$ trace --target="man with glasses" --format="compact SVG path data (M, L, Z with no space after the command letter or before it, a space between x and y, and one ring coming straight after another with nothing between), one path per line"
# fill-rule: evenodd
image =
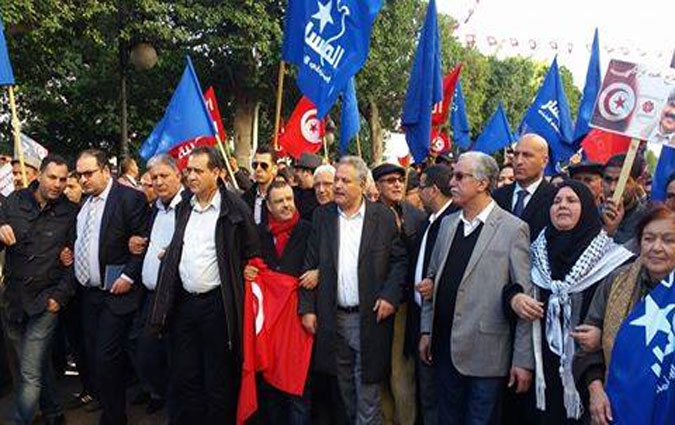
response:
M528 225L498 206L489 195L496 185L499 170L495 159L478 151L461 154L455 166L450 185L453 201L462 211L451 215L442 220L425 278L418 286L426 288L422 311L419 351L422 360L433 367L438 400L439 424L461 423L486 425L497 423L500 417L500 401L508 376L512 387L519 393L524 393L530 386L534 364L531 324L522 320L517 323L515 337L511 334L508 320L502 307L502 291L510 282L521 285L526 294L531 290Z
M395 316L394 325L394 336L392 346L392 375L390 379L389 386L385 386L383 409L386 417L396 415L396 421L402 425L413 425L415 421L415 410L409 407L415 405L415 395L414 362L412 358L407 358L403 354L406 318L408 312L406 290L402 288L402 297L400 306ZM405 169L395 164L386 163L378 166L371 171L380 195L379 202L383 204L393 212L395 217L400 236L406 248L408 258L413 258L417 251L415 245L416 234L421 224L425 219L425 214L405 201Z
M259 224L266 221L267 212L264 203L265 199L265 195L269 186L274 180L277 174L277 169L273 152L265 148L259 148L255 155L252 166L254 173L255 182L248 191L243 194L242 198L252 211L255 224Z
M93 375L94 391L102 408L100 424L123 425L127 423L126 410L126 365L125 350L132 321L142 299L143 287L141 280L142 256L132 254L129 250L128 243L132 235L147 236L148 204L142 192L117 183L112 177L105 153L96 149L82 151L77 160L76 167L84 193L87 197L77 217L77 237L74 248L74 276L82 287L82 321L84 329L84 341L88 367Z

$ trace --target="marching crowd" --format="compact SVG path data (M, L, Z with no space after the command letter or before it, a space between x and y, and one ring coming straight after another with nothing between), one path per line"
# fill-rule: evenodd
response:
M309 424L610 424L613 416L605 382L619 328L632 308L675 269L675 175L670 180L666 205L650 203L644 161L636 160L619 203L612 199L625 157L612 157L606 164L578 163L550 179L544 176L549 150L544 138L526 133L508 155L501 170L493 157L477 152L462 153L455 161L442 156L410 169L384 163L370 170L360 157L347 156L330 166L314 155L304 154L294 165L277 161L272 150L258 150L252 162L252 175L231 160L228 168L214 148L196 147L183 171L168 154L152 157L142 177L134 160L126 159L115 174L103 150L81 151L73 167L59 155L25 159L27 188L18 161L13 161L16 190L0 206L0 240L4 253L2 316L4 346L0 355L0 380L13 380L13 424L32 424L38 411L44 423L64 423L64 407L100 412L100 425L127 424L127 385L136 379L142 391L129 402L145 405L149 414L165 409L168 424L235 424L242 367L244 282L260 272L247 262L258 256L274 271L298 278L298 323L314 337L311 368L302 397L288 394L259 378L259 409L251 424ZM55 389L60 355L76 364L83 391L62 404Z

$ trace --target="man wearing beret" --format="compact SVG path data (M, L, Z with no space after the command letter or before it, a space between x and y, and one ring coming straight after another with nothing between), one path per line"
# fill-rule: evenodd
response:
M592 193L595 199L595 205L599 206L604 202L603 189L603 165L599 163L587 161L585 161L578 164L572 165L569 168L570 177L575 180L583 182L589 189Z

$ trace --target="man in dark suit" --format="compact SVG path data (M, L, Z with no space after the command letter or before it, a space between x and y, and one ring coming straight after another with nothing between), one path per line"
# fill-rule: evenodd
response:
M152 329L161 330L169 323L169 341L171 349L171 376L169 404L175 409L173 424L235 424L242 363L242 340L244 283L243 270L248 260L259 255L259 238L249 210L241 199L218 182L224 166L220 156L214 148L199 147L190 154L187 169L187 184L193 195L189 202L181 203L176 213L176 226L172 240L163 258L150 321Z
M409 308L406 327L405 355L414 357L418 392L417 396L419 412L425 425L436 425L438 418L436 395L433 378L433 369L425 363L420 360L417 349L420 337L420 321L422 297L414 288L414 283L422 280L426 275L428 265L439 230L442 219L459 209L452 202L450 188L450 182L452 175L452 171L449 167L440 165L432 165L424 170L420 178L420 198L426 211L430 214L427 220L423 221L418 228L414 247L416 255L410 256L409 271L409 285L407 289L409 296Z
M404 247L400 239L393 215L385 206L367 201L364 197L368 170L362 159L348 156L339 161L335 178L335 202L320 207L316 210L305 263L305 270L319 269L319 284L313 290L302 290L299 309L305 328L316 334L314 364L317 369L337 376L349 424L382 424L380 392L380 384L389 377L394 313L400 301L402 286L405 280L407 264Z
M255 154L252 166L255 182L247 191L242 194L242 198L249 208L256 225L266 221L267 212L264 204L265 196L268 187L274 180L277 174L277 168L274 154L270 149L260 148Z
M129 252L128 242L132 235L146 236L148 212L147 201L142 192L119 184L112 178L106 156L103 151L93 149L82 152L78 158L76 167L84 192L88 197L77 216L77 238L75 243L74 270L77 281L84 287L82 299L82 318L84 330L85 348L94 377L95 391L103 409L100 421L103 425L126 424L126 388L125 347L134 315L139 306L144 290L141 280L142 257Z
M515 183L504 186L493 193L493 198L501 208L512 213L527 223L530 229L530 237L531 241L535 240L541 231L549 223L549 210L556 190L544 177L544 171L548 162L548 144L542 137L535 134L524 134L515 147L513 162Z
M308 153L303 153L300 158L296 163L294 168L295 172L295 178L298 184L294 189L295 202L300 215L302 219L311 221L314 211L318 205L314 190L314 172L322 163L321 157L317 155Z

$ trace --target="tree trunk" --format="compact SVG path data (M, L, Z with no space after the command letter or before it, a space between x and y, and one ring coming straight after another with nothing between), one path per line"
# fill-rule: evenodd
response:
M383 133L379 115L379 110L376 103L372 99L369 103L369 107L370 111L368 119L371 137L372 157L372 161L373 165L377 165L382 162L383 150Z
M252 142L252 132L255 109L255 105L246 97L240 95L237 100L233 125L235 134L235 154L239 167L250 169Z

